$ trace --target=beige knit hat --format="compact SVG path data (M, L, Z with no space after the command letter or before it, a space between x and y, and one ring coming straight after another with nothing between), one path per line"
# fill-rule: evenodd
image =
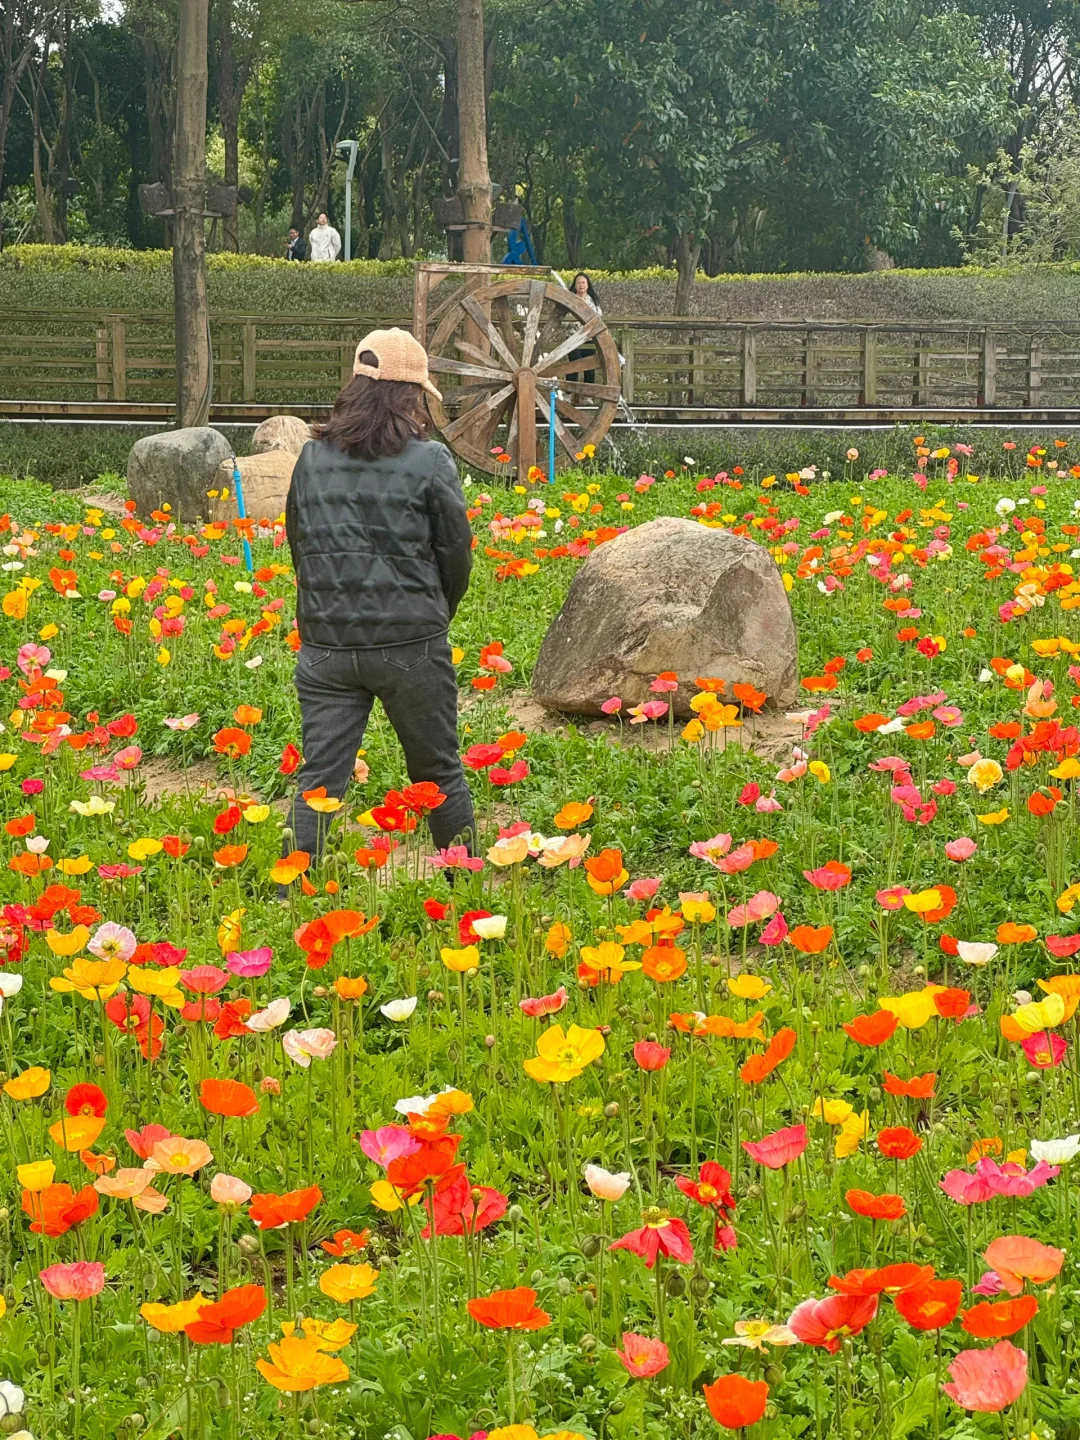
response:
M427 355L422 345L408 332L399 328L372 331L360 340L356 349L353 370L353 375L362 375L377 380L389 380L417 384L435 399L442 400L442 394L429 380ZM365 351L376 355L377 365L369 365L361 362L360 357Z

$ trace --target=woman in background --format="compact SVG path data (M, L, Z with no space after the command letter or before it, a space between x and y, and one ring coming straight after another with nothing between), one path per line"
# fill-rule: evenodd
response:
M571 288L576 297L585 301L598 316L602 312L597 293L589 277L583 272L579 272L574 278ZM571 372L567 377L568 385L572 387L575 381L590 384L595 382L595 369L590 369L583 372ZM572 350L569 359L593 358L596 354L595 346L589 346Z

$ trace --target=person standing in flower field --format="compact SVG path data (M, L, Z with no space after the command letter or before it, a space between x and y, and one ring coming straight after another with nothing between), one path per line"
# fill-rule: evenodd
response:
M441 848L473 834L475 816L457 744L457 684L447 629L469 585L473 538L456 466L445 446L427 439L422 411L423 393L439 395L429 378L426 352L406 330L391 329L372 331L357 345L352 378L338 395L329 419L299 454L286 506L286 531L297 579L297 622L301 644L294 678L301 706L304 763L298 773L291 823L297 848L315 857L321 848L320 815L302 800L303 792L325 787L324 795L343 798L376 696L380 699L402 745L411 782L434 782L446 797L429 816L433 840Z

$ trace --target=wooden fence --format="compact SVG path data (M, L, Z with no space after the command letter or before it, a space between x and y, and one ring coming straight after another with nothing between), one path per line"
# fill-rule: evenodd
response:
M1080 326L1032 324L788 322L625 318L609 320L623 359L623 395L639 418L738 418L765 414L908 415L994 411L1080 413ZM171 406L176 379L170 313L0 310L0 414L53 413L158 412ZM286 407L312 413L324 409L351 372L355 339L378 324L409 324L407 317L219 314L212 318L215 417Z

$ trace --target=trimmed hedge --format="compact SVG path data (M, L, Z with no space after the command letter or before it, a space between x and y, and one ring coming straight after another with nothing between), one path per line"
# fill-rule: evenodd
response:
M884 320L895 319L1080 322L1080 264L991 269L887 270L859 274L699 275L692 299L693 313L719 318ZM218 311L258 314L309 313L329 316L404 317L411 313L413 261L355 261L331 265L297 264L265 257L216 253L207 257L211 306ZM171 251L112 250L75 246L15 246L0 254L0 308L60 309L169 310L172 305ZM634 272L590 272L597 282L607 317L670 315L676 275L660 268Z
M971 466L995 475L1021 470L1028 445L1035 442L1050 448L1053 438L1070 439L1066 454L1072 462L1080 456L1080 430L1040 431L980 428L908 427L871 431L797 430L762 427L705 430L667 428L636 435L613 432L611 446L601 446L597 464L633 479L642 472L657 475L668 469L679 470L689 456L695 473L709 474L742 466L751 485L767 473L782 474L812 465L835 474L844 473L848 448L858 449L860 458L850 469L854 485L869 470L880 467L899 474L911 473L914 434L923 434L932 443L968 443L975 451ZM93 484L100 474L125 475L129 449L142 434L154 433L154 427L47 424L39 426L0 421L0 487L21 484L27 476L62 490ZM220 427L239 455L248 453L252 428ZM1016 441L1016 451L1003 452L1002 440Z

